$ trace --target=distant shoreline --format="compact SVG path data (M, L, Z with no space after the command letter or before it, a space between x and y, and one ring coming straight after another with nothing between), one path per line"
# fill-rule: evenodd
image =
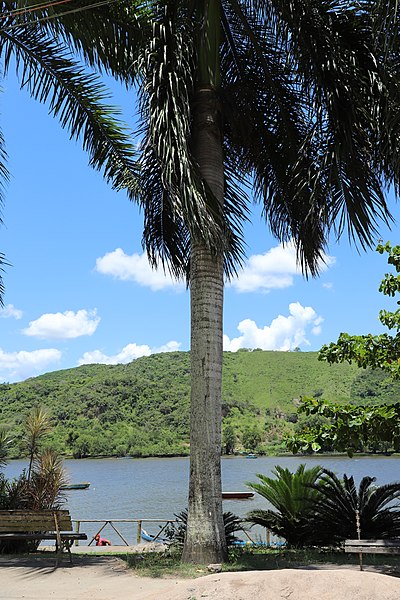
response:
M94 455L79 457L75 457L72 455L61 455L62 460L80 460L103 459L124 459L128 460L143 459L150 459L154 458L158 459L167 458L191 458L189 454L160 454L137 456L100 455ZM320 457L323 458L329 458L334 457L341 458L349 456L344 452L332 452L308 454L301 454L283 453L281 452L276 454L259 454L258 457L278 458L282 457L286 458L288 457L309 459L310 458L316 459ZM353 454L352 458L370 457L369 458L377 457L400 458L400 453L394 452L362 452ZM236 454L223 454L220 458L243 458L247 455L238 453ZM7 462L29 459L25 456L14 457L7 457Z

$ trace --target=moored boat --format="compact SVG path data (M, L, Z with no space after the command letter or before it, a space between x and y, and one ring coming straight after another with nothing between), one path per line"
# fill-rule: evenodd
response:
M90 485L90 482L81 482L83 483L68 484L62 485L61 488L63 490L77 490L88 489Z
M240 500L249 499L255 496L253 492L245 491L223 491L222 494L222 499L236 499Z
M257 457L257 455L253 453L248 453L245 457L245 458L250 459L256 459Z
M167 544L170 543L170 540L154 536L150 534L145 530L142 527L141 532L141 539L145 541L151 542L155 542L163 544Z

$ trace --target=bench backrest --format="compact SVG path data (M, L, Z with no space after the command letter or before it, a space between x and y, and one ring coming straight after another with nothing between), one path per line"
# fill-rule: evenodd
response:
M68 510L0 510L0 532L38 532L62 531L73 531L71 517ZM58 527L55 523L57 518Z

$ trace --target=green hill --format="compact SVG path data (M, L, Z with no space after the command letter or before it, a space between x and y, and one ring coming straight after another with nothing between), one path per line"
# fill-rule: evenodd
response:
M54 429L49 439L50 445L63 454L78 456L117 455L141 456L187 454L189 450L189 414L190 376L189 353L175 352L142 357L126 365L87 365L72 369L49 373L17 384L0 384L0 423L10 425L15 436L12 453L16 457L22 453L21 423L32 406L39 404L47 408L52 416ZM296 413L299 397L307 395L322 397L328 400L383 403L399 399L400 383L395 383L379 372L363 371L352 365L328 365L317 360L317 352L277 352L256 350L252 351L241 350L236 353L224 353L223 390L223 429L225 450L240 449L276 452L282 449L282 434L303 426Z

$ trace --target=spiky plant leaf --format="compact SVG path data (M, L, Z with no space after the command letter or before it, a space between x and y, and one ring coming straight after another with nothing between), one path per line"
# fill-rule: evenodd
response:
M367 476L362 479L357 490L354 478L346 475L341 479L334 473L325 468L319 482L310 486L321 493L321 500L315 504L315 508L311 519L318 538L317 543L339 543L347 538L355 539L359 537L369 539L395 537L400 535L400 481L380 486L375 485L375 478ZM360 532L357 528L357 511L359 516Z
M260 482L248 482L247 486L266 499L273 508L248 512L246 518L249 522L263 526L270 530L277 535L286 539L289 546L301 546L309 542L310 536L309 518L312 512L314 503L319 498L319 491L313 488L322 473L322 468L318 466L307 470L305 464L300 464L295 473L278 465L273 471L274 477L269 477L262 474L256 474Z

